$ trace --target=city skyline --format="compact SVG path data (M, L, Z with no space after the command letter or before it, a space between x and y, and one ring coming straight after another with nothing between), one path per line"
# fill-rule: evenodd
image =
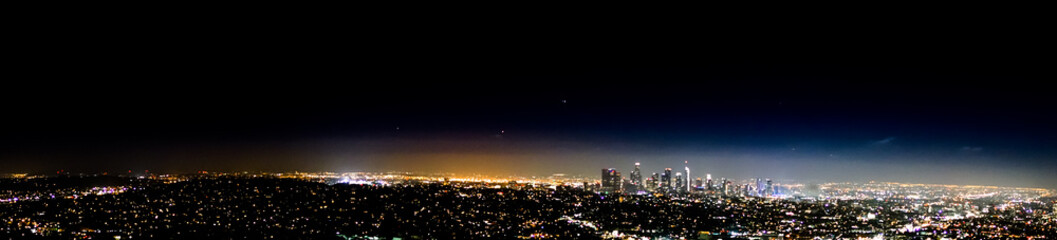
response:
M762 21L750 15L713 21L670 21L654 24L637 12L614 11L620 18L587 18L591 22L562 21L558 28L539 24L555 16L540 11L516 24L429 8L444 17L430 17L411 11L379 17L306 11L260 11L251 6L229 10L208 8L171 15L154 10L128 12L138 16L86 10L37 12L10 25L5 80L0 86L0 239L310 239L314 240L421 239L685 239L714 240L917 239L1056 239L1057 231L1057 95L1049 83L1056 79L1049 40L1031 18L1043 15L1014 11L1022 17L1006 18L979 11L945 11L971 14L898 26L893 20L907 17L898 12L873 17L879 24L824 17L826 23L848 24L816 32L795 20L811 15Z
M0 86L0 240L33 239L607 239L790 240L839 239L1056 239L1057 235L1057 95L1049 83L1056 79L1051 43L1039 16L1026 11L946 9L923 19L897 11L875 16L847 7L844 16L824 16L796 11L797 16L767 19L750 14L716 18L704 10L690 15L661 10L665 18L652 18L645 12L593 8L570 20L545 10L503 21L512 8L489 8L492 16L469 15L432 7L362 8L262 9L256 3L236 8L144 8L101 11L82 8L30 8L9 24L3 82ZM868 15L870 22L847 18Z
M617 171L616 176L626 184L632 183L636 172L640 172L641 182L647 182L653 173L664 178L666 170L671 178L671 188L676 188L677 180L688 179L707 179L711 181L713 175L726 181L754 181L758 179L777 180L799 184L817 184L825 182L900 182L912 184L925 184L979 186L1049 188L1045 186L1009 185L997 184L991 178L980 181L942 182L918 181L914 177L898 176L883 178L864 177L860 178L798 178L766 171L749 170L756 173L740 174L736 172L722 172L728 167L716 167L717 172L702 172L698 175L683 176L684 171L671 172L672 168L668 167L662 169L659 165L658 168L642 167L642 162L634 162L634 167L625 168L615 167L602 168L603 176L598 178L597 173L567 169L566 171L544 172L537 174L511 174L507 172L491 173L483 171L451 171L435 170L431 171L396 169L362 170L338 170L334 169L314 170L304 170L300 169L288 170L248 170L212 169L178 170L122 169L106 169L89 171L58 169L54 172L44 171L22 171L0 172L4 174L19 176L54 176L58 175L97 176L103 174L109 174L115 176L148 176L162 174L188 174L204 172L216 172L220 173L233 172L261 173L276 172L343 172L382 173L387 172L432 175L447 175L461 177L482 176L500 179L536 178L543 179L558 176L566 176L598 180L605 184L605 175L607 171ZM686 171L698 165L690 164L688 160L683 162ZM679 187L687 187L691 187L680 183ZM622 173L632 175L621 176ZM723 182L714 182L718 185Z

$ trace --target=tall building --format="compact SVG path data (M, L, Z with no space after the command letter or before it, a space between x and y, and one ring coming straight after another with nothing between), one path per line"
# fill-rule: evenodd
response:
M652 183L650 183L652 189L653 188L655 190L659 188L660 188L660 177L658 173L654 172L651 176Z
M688 161L684 161L684 167L685 169L687 182L686 183L685 190L686 192L690 192L690 186L689 182L691 177L690 170L690 169L688 166Z
M693 184L693 188L700 188L704 186L704 183L701 178L696 178Z
M674 189L672 185L671 174L671 168L665 168L665 171L662 173L661 178L661 187L664 191L668 191Z
M765 191L765 186L762 178L756 178L755 181L755 188L753 194L756 196L763 196Z
M706 185L707 183L706 189L708 190L712 190L713 188L713 183L712 179L711 174L706 174Z
M651 191L656 191L658 187L658 175L657 173L653 173L653 175L645 180L644 189L644 190Z
M601 186L603 191L618 192L621 190L621 178L620 173L613 168L607 169L602 169L602 182Z
M774 191L775 192L772 184L772 180L770 179L766 179L766 184L764 196L768 196L767 197L774 195Z
M632 191L636 191L643 190L643 185L642 178L640 170L640 163L636 162L634 170L631 173L630 178L630 182L632 186Z
M675 174L676 182L675 187L674 189L679 192L683 192L684 190L688 189L687 179L682 175L682 172L678 172Z
M721 178L720 180L721 186L721 190L724 195L728 195L729 193L729 185L731 182L724 178Z

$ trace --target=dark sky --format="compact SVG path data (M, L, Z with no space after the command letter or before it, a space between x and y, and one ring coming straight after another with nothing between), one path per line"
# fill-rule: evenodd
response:
M810 180L881 180L935 183L1057 187L1057 99L1046 83L1053 80L1052 64L1021 48L973 43L944 44L941 51L933 47L944 41L905 41L900 45L879 45L875 42L821 46L788 44L759 48L756 41L735 46L714 43L676 47L639 43L568 43L544 37L515 42L424 41L412 35L352 43L315 33L304 38L282 37L265 41L232 33L211 32L197 37L154 32L132 42L42 40L33 46L48 46L19 58L17 80L0 89L0 172L102 171L291 170L398 170L496 174L545 175L559 173L592 175L609 166L626 172L638 161L648 174L689 161L694 173L741 179L752 177ZM91 32L81 39L110 35Z

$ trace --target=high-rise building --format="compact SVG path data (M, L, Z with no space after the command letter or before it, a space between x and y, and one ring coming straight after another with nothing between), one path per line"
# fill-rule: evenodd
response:
M671 172L671 168L665 168L665 171L662 173L661 178L661 186L664 191L669 191L674 189L672 183L671 176L672 178Z
M774 191L775 192L772 184L772 180L770 179L766 179L766 184L764 196L770 197L770 196L774 195Z
M651 176L649 180L652 180L647 184L649 184L651 189L655 191L659 189L660 187L660 177L658 173L654 172Z
M721 186L721 190L724 195L728 195L729 193L729 185L731 182L724 178L721 178L720 180Z
M653 173L653 175L645 180L644 189L644 190L649 191L656 191L658 187L658 181L657 179L658 175L657 173Z
M634 170L631 172L630 179L631 187L631 191L636 191L643 190L642 184L643 186L642 178L640 170L640 163L636 162Z
M755 190L753 194L756 196L764 196L765 186L762 178L756 178L755 181Z
M712 190L713 188L713 183L712 179L711 174L706 174L706 182L707 186L705 188L708 190Z
M621 183L622 185L620 173L613 168L607 169L602 169L602 191L617 192L621 191Z
M684 166L686 174L686 183L685 190L686 192L690 192L690 183L689 183L691 176L690 172L690 168L688 166L688 161L684 161Z
M675 190L679 192L682 192L686 190L687 184L687 180L682 174L682 172L677 172L675 175L676 181Z
M704 183L703 182L701 178L696 178L694 182L692 187L695 188L702 188Z

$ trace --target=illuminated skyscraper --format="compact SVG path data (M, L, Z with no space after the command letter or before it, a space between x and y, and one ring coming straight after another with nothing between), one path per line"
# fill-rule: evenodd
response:
M650 178L649 177L646 181L646 190L655 191L659 188L659 177L658 173L653 173Z
M713 188L713 182L711 176L711 174L706 174L706 184L707 184L705 188L708 190L712 190Z
M771 179L766 179L765 195L764 193L764 195L768 197L773 195L775 191L774 190Z
M602 187L601 185L603 191L618 192L621 190L621 177L619 172L612 168L607 169L602 169Z
M689 181L691 177L690 172L690 170L687 164L688 164L688 161L684 161L684 166L686 174L686 183L685 190L686 192L690 192L690 186Z
M631 191L636 191L643 190L642 184L643 186L642 178L640 170L640 163L636 162L634 170L631 172L630 179L631 185L632 183Z
M724 195L728 195L730 181L724 178L721 178L720 182L721 186L721 190Z
M765 186L762 178L756 178L755 181L755 188L753 194L756 196L764 196L765 188Z
M675 175L676 180L675 189L677 191L681 192L688 189L687 179L683 176L681 172L677 172Z
M674 189L672 185L671 177L671 168L665 168L665 171L662 173L661 178L661 187L663 190L668 191Z

